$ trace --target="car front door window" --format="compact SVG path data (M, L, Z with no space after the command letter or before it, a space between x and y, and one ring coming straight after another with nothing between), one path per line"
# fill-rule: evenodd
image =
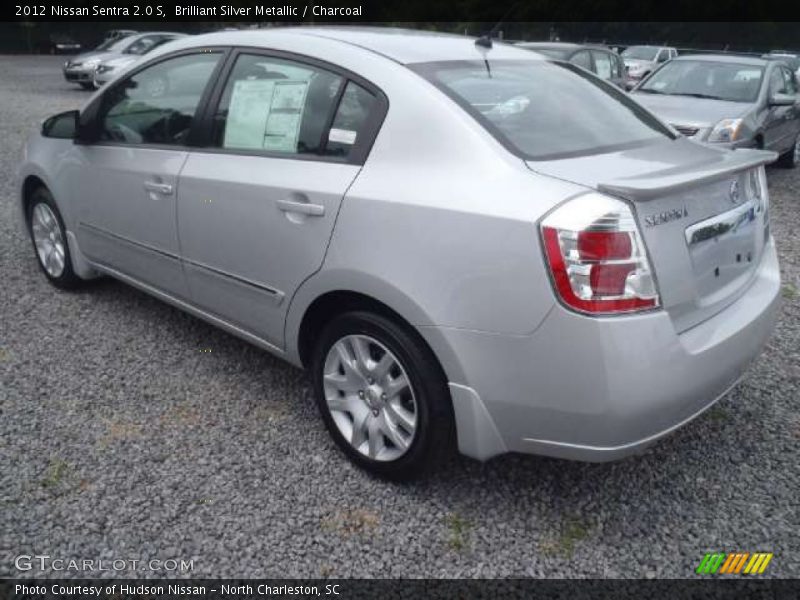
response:
M591 57L588 51L580 51L573 55L569 61L583 68L591 71L592 69Z
M797 83L793 73L789 69L783 68L781 69L784 80L784 88L787 94L796 95L798 91Z
M595 71L598 76L605 80L611 79L612 75L612 60L610 54L600 51L595 51L594 54Z
M99 114L99 141L128 144L183 145L190 130L203 93L220 58L220 53L200 53L180 56L162 61L144 69L116 84L105 96Z

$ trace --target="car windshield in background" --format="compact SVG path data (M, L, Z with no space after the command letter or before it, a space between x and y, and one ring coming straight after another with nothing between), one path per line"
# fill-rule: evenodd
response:
M632 46L623 51L621 55L624 58L638 60L654 61L659 49L659 48L647 46Z
M109 38L104 41L94 49L98 51L108 50L119 42L121 38Z
M636 103L620 92L573 65L540 60L534 61L490 61L488 66L481 61L459 61L417 64L412 67L461 105L512 151L529 160L541 160L598 153L672 137L668 130Z
M144 55L158 45L167 41L167 39L161 38L150 37L146 38L142 38L136 41L123 51L125 54L140 55Z
M668 63L656 72L638 88L639 92L687 96L741 102L753 102L757 99L761 84L764 70L761 66L705 61L678 60Z

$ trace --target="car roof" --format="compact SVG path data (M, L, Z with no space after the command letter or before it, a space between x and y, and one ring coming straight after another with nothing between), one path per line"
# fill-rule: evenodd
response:
M180 37L188 37L188 35L183 33L171 31L147 31L145 32L137 32L129 36L119 39L126 39L130 41L140 38L145 37L152 35L168 35Z
M699 61L725 63L749 65L756 66L764 66L769 62L776 62L757 57L741 55L721 54L683 54L671 60L676 61Z
M558 49L575 49L585 47L579 44L564 42L524 42L516 44L517 47L529 48Z
M490 59L545 60L530 51L493 40L492 49L476 48L475 38L460 35L385 27L362 27L306 26L302 27L279 27L251 30L214 32L190 37L182 41L184 46L205 45L232 45L269 46L271 40L280 38L285 40L287 36L296 36L300 42L306 36L318 37L348 45L354 48L374 53L401 64L456 60L467 60L482 59L484 54Z

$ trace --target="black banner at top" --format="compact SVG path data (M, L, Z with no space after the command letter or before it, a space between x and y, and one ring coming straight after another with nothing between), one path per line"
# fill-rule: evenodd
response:
M671 0L667 2L655 0L333 0L59 0L14 0L2 4L2 21L46 21L169 22L173 21L222 22L321 22L376 23L399 22L478 22L493 23L533 21L780 21L788 5L774 0L716 0L712 2L698 2L694 0Z

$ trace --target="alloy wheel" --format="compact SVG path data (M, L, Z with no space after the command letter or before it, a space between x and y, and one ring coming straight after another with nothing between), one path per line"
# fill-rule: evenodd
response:
M34 206L31 216L31 228L38 258L42 266L51 277L57 278L61 276L65 267L65 243L61 228L57 219L51 208L46 203L40 202Z
M405 369L397 357L382 343L367 335L348 335L335 342L328 352L324 363L323 386L325 400L331 416L339 431L352 447L365 456L377 461L393 461L404 455L413 443L417 429L418 413L414 391Z

